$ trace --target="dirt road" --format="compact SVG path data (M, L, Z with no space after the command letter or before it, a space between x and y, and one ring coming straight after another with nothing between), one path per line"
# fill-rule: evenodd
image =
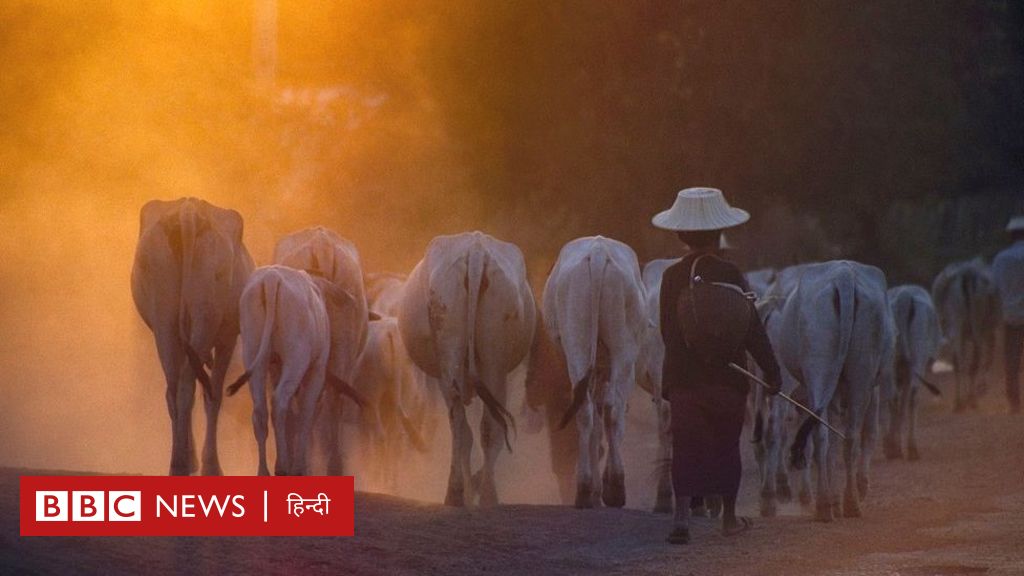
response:
M776 519L755 519L754 531L734 538L720 536L711 520L698 520L692 545L675 547L663 543L670 519L641 510L577 510L560 506L508 505L489 510L458 510L380 495L358 493L356 503L356 537L348 539L194 538L19 538L17 522L17 478L22 470L0 469L0 573L5 574L228 574L580 574L894 575L915 576L967 574L1024 575L1024 417L1007 415L1003 405L990 397L980 413L954 416L945 404L934 402L923 407L920 436L923 460L914 463L876 459L864 518L823 524L814 522L795 505L787 505ZM753 516L757 509L756 473L748 451L740 511Z

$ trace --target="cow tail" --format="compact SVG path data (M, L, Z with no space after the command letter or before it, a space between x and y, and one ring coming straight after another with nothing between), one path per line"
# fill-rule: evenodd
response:
M261 338L258 350L252 361L241 376L227 388L227 394L230 396L235 394L241 386L249 380L254 370L260 367L264 367L269 358L272 333L276 316L280 278L275 275L267 275L261 285L265 316Z
M604 275L609 259L607 253L602 250L587 257L589 278L591 308L590 313L590 344L589 369L579 381L574 383L572 401L559 423L557 430L564 429L570 420L576 415L586 398L589 391L589 387L597 368L597 357L599 337L599 326L600 306ZM595 262L595 255L601 255Z
M496 420L502 429L506 446L511 454L513 450L509 438L509 432L510 426L515 432L515 421L513 416L491 393L485 384L481 384L476 390L489 414Z
M846 267L838 279L836 288L837 294L840 334L838 356L835 365L841 370L849 351L852 337L854 318L854 304L856 285L856 280L852 268Z
M467 338L467 359L468 373L464 381L465 390L462 391L466 400L471 398L474 384L477 377L476 356L476 343L475 339L477 314L484 276L486 263L486 254L481 246L475 244L467 256L467 273L466 278L467 300L466 330Z
M897 300L895 310L896 321L898 329L898 339L900 346L900 352L905 360L912 360L911 339L912 335L919 333L914 328L914 322L916 318L922 316L915 311L916 299L904 297Z
M591 290L590 297L590 350L589 365L592 370L596 370L597 362L599 335L599 321L601 300L605 270L609 261L609 255L602 249L588 257L588 270ZM595 261L595 255L600 255L599 260Z
M593 367L573 386L573 395L571 403L561 419L557 428L559 430L564 429L570 420L573 418L580 408L588 393L589 385L594 368Z

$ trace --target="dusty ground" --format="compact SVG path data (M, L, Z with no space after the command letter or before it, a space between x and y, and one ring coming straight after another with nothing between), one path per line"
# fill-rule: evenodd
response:
M541 574L610 573L633 574L891 575L916 576L957 574L1024 575L1024 417L1007 415L1002 404L990 397L979 413L953 416L946 405L935 401L924 406L920 432L923 460L915 463L876 460L864 519L815 524L793 504L784 508L782 517L756 520L754 531L732 539L720 536L711 520L698 520L692 545L675 548L664 543L670 519L639 509L584 511L549 505L509 505L490 510L454 510L437 505L366 493L356 494L356 537L348 539L159 538L19 538L17 522L17 477L23 470L0 469L0 574L71 573L96 574L128 573L277 574ZM756 512L756 475L748 450L740 511L751 514Z

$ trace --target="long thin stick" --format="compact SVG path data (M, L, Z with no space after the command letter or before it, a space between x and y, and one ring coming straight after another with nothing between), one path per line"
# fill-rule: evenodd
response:
M779 391L777 395L787 401L813 418L843 439L847 439L845 435L816 414L811 410L785 393ZM774 389L772 387L752 373L732 362L727 365L734 370L742 374L767 389Z

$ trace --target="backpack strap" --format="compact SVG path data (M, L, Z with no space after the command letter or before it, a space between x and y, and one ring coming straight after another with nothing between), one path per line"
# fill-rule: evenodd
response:
M698 263L706 257L710 257L721 260L711 252L705 252L695 257L690 269L689 278L689 286L692 290L694 285L703 281L699 275L696 275L696 270ZM710 284L731 289L739 293L751 301L756 301L757 295L752 291L745 291L739 286L733 283L721 282L707 282Z

